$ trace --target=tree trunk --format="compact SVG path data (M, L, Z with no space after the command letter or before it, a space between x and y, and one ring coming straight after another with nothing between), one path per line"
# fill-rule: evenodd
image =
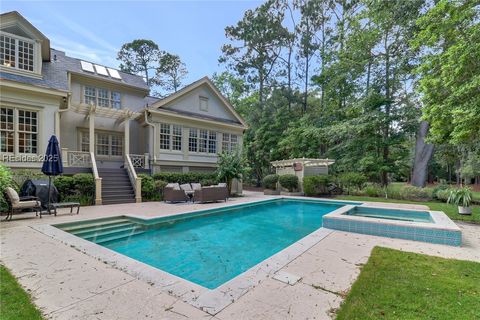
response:
M434 150L434 145L426 143L425 139L428 133L429 128L429 124L425 121L421 121L418 132L417 133L415 149L415 157L413 167L413 172L411 184L417 187L425 187L426 185L428 170L428 164L433 154Z

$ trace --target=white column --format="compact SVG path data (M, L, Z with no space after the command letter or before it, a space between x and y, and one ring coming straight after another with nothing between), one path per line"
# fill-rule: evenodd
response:
M95 149L94 151L95 145L95 130L94 132L95 125L95 117L94 112L90 112L89 117L89 151L95 153Z
M60 113L61 112L57 111L55 113L55 134L60 144Z
M126 119L124 125L124 141L125 147L124 146L125 154L126 155L130 154L129 145L130 147L130 119Z

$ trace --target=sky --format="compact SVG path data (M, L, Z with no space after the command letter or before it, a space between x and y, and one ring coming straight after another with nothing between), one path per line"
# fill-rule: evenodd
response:
M210 76L215 72L221 71L224 67L218 65L218 58L221 54L221 46L227 42L224 32L226 26L235 24L242 18L245 11L256 7L262 2L249 0L235 1L162 1L158 0L142 1L94 1L90 0L78 1L10 1L0 1L0 9L2 13L15 10L21 14L50 39L51 47L64 51L70 56L116 68L120 65L116 58L117 52L124 43L137 39L149 39L155 41L161 49L179 55L186 65L189 72L184 84L192 82L204 76Z

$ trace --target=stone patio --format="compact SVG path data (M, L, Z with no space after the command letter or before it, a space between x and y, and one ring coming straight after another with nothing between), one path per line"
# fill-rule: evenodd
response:
M451 258L480 261L480 226L457 222L463 232L463 247L454 247L335 231L279 270L276 275L263 281L214 316L208 314L144 281L130 275L43 234L30 227L35 225L66 222L126 214L153 217L170 215L196 210L224 206L224 203L208 204L171 204L152 202L135 204L83 207L79 216L60 212L58 216L45 216L41 219L26 215L14 216L15 220L0 223L1 241L0 262L11 270L23 287L32 294L35 303L49 319L230 319L330 319L335 309L339 307L345 295L358 275L361 267L367 261L373 246L383 246L408 251ZM270 198L259 193L245 192L245 197L229 199L229 204L241 203ZM424 206L377 203L368 203L374 205L418 209L424 209Z

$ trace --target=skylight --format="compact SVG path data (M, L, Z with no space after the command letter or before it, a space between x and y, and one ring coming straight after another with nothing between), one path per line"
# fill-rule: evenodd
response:
M88 62L82 61L81 62L81 67L83 71L91 72L94 73L95 71L93 67L93 64Z
M102 66L95 64L94 67L95 65L95 69L97 73L97 74L101 75L106 76L108 77L109 75L106 68L103 66Z
M118 71L114 69L110 68L107 68L108 71L111 77L117 79L122 79Z

